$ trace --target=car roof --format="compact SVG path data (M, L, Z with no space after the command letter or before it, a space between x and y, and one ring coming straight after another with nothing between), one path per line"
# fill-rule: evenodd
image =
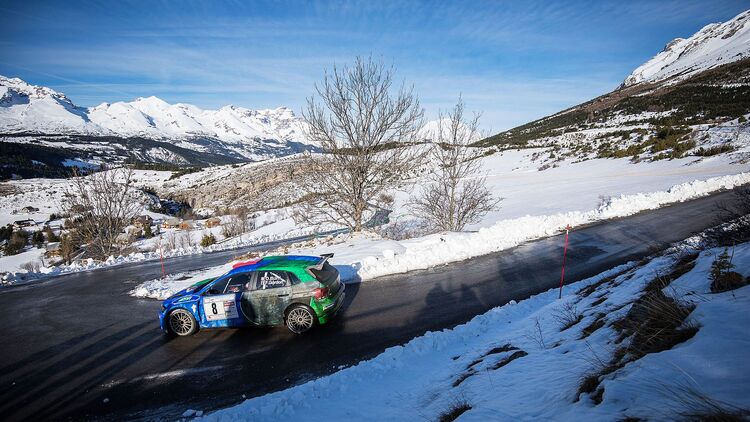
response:
M235 264L229 274L233 274L243 272L262 270L292 270L299 269L303 270L318 265L323 258L319 256L287 255L281 256L267 256L262 259Z

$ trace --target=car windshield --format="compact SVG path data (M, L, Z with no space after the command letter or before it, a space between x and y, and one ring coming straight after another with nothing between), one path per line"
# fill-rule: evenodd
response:
M312 268L310 270L317 280L325 285L328 285L332 283L337 279L338 275L338 270L327 262L326 261L320 270Z
M193 292L201 288L216 279L212 278L200 281L194 284L187 289L185 290L188 292Z

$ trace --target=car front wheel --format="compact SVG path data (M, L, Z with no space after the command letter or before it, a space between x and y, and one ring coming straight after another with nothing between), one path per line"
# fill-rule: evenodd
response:
M170 332L178 336L187 336L195 333L197 329L197 322L191 313L184 309L178 309L170 313L169 318L169 326Z
M315 318L314 312L310 308L303 305L298 305L293 307L287 312L286 321L287 328L295 334L301 334L309 330L314 326Z

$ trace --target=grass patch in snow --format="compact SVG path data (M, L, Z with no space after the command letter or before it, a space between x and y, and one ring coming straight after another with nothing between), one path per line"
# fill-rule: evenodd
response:
M584 339L588 337L593 333L599 329L605 326L606 322L606 314L602 313L598 313L595 320L589 325L584 328L579 339ZM598 303L594 302L591 307L598 306L601 302ZM607 299L603 297L602 299Z
M574 302L567 301L563 305L553 312L553 316L560 325L560 331L564 331L572 327L577 324L583 319L583 315L579 312Z
M469 410L473 407L465 400L462 399L452 403L450 407L440 414L438 418L439 422L451 422L455 420L463 414Z
M606 362L597 357L598 368L596 372L583 376L578 387L578 397L586 392L597 405L603 400L604 388L599 386L604 377L622 368L627 364L638 360L651 353L656 353L671 349L675 346L692 338L698 332L699 326L688 318L694 307L667 295L663 291L674 280L694 268L696 255L689 255L676 263L668 276L657 276L645 285L641 296L633 302L625 316L613 322L612 327L621 334L618 343L628 340L623 346L614 351L612 359ZM606 315L600 313L594 322L583 330L580 339L584 339L605 325L604 319Z
M501 368L507 365L513 361L517 359L528 355L528 353L522 350L519 350L514 352L510 355L502 359L493 365L491 369L496 370Z
M676 414L688 421L717 422L738 422L747 421L750 416L750 409L738 407L712 398L701 391L695 386L688 383L679 383L675 386L667 385L661 387L668 392L671 397L672 405Z

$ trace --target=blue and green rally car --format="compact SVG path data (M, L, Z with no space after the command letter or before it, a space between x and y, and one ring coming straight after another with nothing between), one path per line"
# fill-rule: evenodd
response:
M338 312L343 303L345 286L341 283L338 270L327 261L333 254L317 256L270 256L235 264L231 271L219 277L201 281L164 300L159 314L161 329L170 335L185 336L193 334L200 329L255 326L278 326L285 325L293 332L298 334L308 331L317 324L324 324Z

